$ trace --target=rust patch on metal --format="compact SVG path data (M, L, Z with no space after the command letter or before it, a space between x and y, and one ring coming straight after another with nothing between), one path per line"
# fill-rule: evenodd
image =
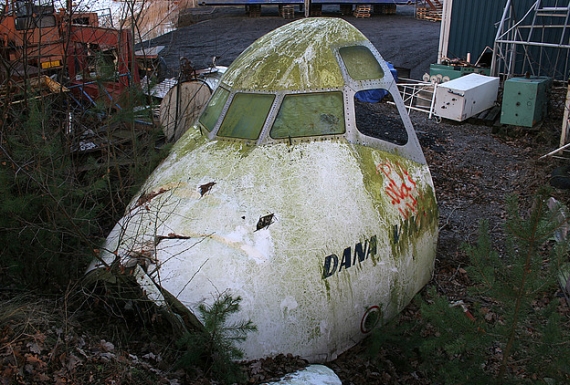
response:
M189 236L181 235L174 233L170 233L167 235L160 235L156 237L157 241L157 243L164 239L190 239L191 237Z
M217 183L215 182L210 182L199 186L199 188L201 197L202 197L212 189L212 187Z
M171 190L162 188L157 191L153 191L149 193L146 193L140 196L140 197L137 201L134 207L135 208L139 207L149 202L157 196Z

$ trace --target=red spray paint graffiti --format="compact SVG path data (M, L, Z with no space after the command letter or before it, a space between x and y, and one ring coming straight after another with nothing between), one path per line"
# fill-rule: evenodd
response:
M397 207L402 216L407 219L412 215L417 214L417 193L416 184L407 171L398 163L394 165L389 162L385 162L377 165L377 172L381 173L386 177L388 182L385 188L386 192L390 198L393 205Z

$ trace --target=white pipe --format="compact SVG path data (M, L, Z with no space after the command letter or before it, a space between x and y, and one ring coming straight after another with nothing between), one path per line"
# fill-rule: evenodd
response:
M437 63L441 65L442 58L447 57L449 41L449 33L450 29L452 8L453 0L447 0L443 3L442 18L440 29L440 37L439 42Z
M498 55L499 50L500 52L498 41L502 36L505 27L507 16L509 13L511 1L507 0L497 31L494 41L493 50L493 55L491 64L490 75L497 78L498 74L497 61L499 60ZM501 59L505 60L504 58Z

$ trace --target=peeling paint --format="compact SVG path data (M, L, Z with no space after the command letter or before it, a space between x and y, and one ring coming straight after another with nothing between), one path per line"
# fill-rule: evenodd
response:
M199 190L200 194L201 197L208 193L216 183L214 182L208 182L210 183L203 184L199 186Z
M330 18L310 18L293 22L287 28L270 35L266 35L257 40L239 56L225 74L223 82L233 88L248 90L252 89L272 91L287 90L311 90L339 88L344 85L337 62L331 46L341 46L358 41L367 41L366 37L359 31L348 24L330 23ZM299 43L299 34L295 33L295 29L302 31L303 41L312 42L308 47Z

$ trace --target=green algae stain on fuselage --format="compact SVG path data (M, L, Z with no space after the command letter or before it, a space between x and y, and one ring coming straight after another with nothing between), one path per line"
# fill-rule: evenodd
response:
M344 87L344 80L331 45L331 39L337 47L346 44L354 45L357 41L366 42L366 37L358 30L347 24L334 22L329 18L313 18L290 23L278 32L269 33L255 42L239 56L231 67L224 75L223 82L233 89L274 91L295 90L338 89ZM298 25L302 26L303 34L297 33ZM313 24L315 28L307 28L307 24Z
M428 232L437 233L438 208L433 187L429 182L431 180L427 166L419 164L396 155L362 146L354 145L360 159L360 164L364 180L364 185L372 199L380 217L384 219L385 232L389 234L392 256L397 257L408 251L409 245L413 245Z

